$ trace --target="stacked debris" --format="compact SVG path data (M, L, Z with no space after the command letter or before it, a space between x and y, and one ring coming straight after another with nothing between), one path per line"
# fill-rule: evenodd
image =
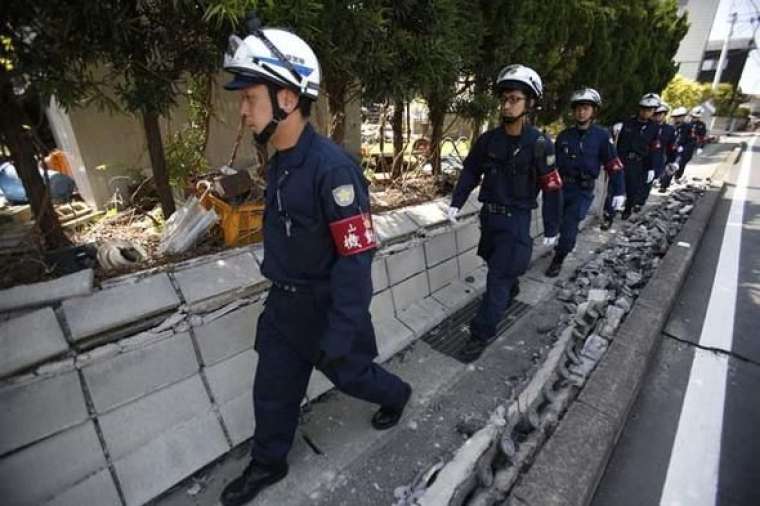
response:
M574 399L605 352L642 289L651 277L705 189L701 186L687 185L662 202L624 224L621 231L587 263L579 268L569 280L560 284L556 297L564 305L565 313L553 328L546 330L556 338L557 343L534 378L511 404L499 407L485 426L474 433L445 466L438 462L428 473L422 473L411 485L397 488L395 506L450 505L486 506L503 504L522 471L530 467L537 453L559 423L560 418Z

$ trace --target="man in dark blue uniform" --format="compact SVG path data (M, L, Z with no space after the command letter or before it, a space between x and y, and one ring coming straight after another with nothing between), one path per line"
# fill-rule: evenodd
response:
M690 122L686 121L687 109L683 107L678 107L670 114L673 121L673 127L675 131L674 146L675 152L672 161L666 165L666 169L660 180L660 187L659 192L664 193L668 189L674 176L678 182L683 175L687 164L691 159L694 153L696 146L696 137L693 126Z
M481 184L479 199L482 204L480 216L482 233L477 253L486 261L488 268L486 292L477 314L470 324L470 338L461 355L462 360L470 362L477 359L488 344L495 340L497 326L510 302L511 292L519 276L527 270L532 252L532 239L530 235L531 212L537 207L538 192L543 190L543 213L545 244L556 243L559 222L561 181L556 167L554 146L550 139L528 123L527 116L542 96L542 81L535 71L522 65L510 65L502 69L497 79L496 90L501 102L502 125L481 135L477 140L466 159L449 208L449 217L453 222L475 186Z
M610 205L613 211L622 209L625 201L625 183L622 170L623 166L616 153L614 143L608 130L592 123L602 102L600 94L595 89L585 88L575 92L572 96L570 103L576 125L562 131L556 139L557 165L563 184L562 193L563 209L558 242L553 259L545 274L549 277L555 277L559 274L564 259L575 247L579 224L586 216L593 200L596 181L603 167L609 177L608 192L611 196Z
M632 212L638 212L644 204L646 197L646 186L654 180L654 170L652 166L652 154L660 149L656 126L651 120L656 109L660 104L660 97L654 93L647 93L640 99L638 115L614 126L613 133L616 139L617 152L624 166L626 197L625 207L621 217L625 220L629 218Z
M702 119L703 111L702 106L693 107L691 114L694 138L695 138L696 154L697 156L701 155L707 138L707 127L705 123Z
M368 306L372 297L371 262L377 245L369 207L368 188L356 163L338 146L316 133L306 120L319 89L319 66L315 54L303 40L285 30L263 29L254 25L245 40L231 38L232 49L225 60L225 68L235 76L225 88L241 92L241 114L259 142L269 142L277 150L268 167L264 221L264 259L261 272L273 283L258 323L255 347L259 355L253 395L256 422L250 463L242 475L225 487L221 499L224 506L247 504L263 488L282 479L289 471L286 460L298 423L301 404L313 369L318 367L342 392L381 406L371 420L378 431L397 425L411 394L411 386L373 362L378 352Z
M681 149L676 142L676 132L675 127L667 122L666 117L670 109L667 103L663 102L656 110L653 120L656 124L658 129L658 137L660 141L660 149L657 153L653 154L653 165L655 172L655 179L660 183L660 194L665 191L662 187L662 181L669 169L672 173L672 168L678 156ZM651 185L648 185L648 192L651 191Z

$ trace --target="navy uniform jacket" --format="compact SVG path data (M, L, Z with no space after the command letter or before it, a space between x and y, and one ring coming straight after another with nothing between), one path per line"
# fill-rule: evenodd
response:
M658 124L658 136L660 143L660 149L652 155L653 165L653 169L658 176L662 173L666 164L674 162L679 152L679 147L676 142L676 129L671 125L666 123Z
M298 307L298 301L285 314L273 315L283 334L297 338L296 346L314 361L321 352L336 359L349 353L377 354L369 310L372 295L371 264L377 244L372 225L367 184L354 160L337 145L316 133L311 125L307 124L295 147L274 154L268 169L264 221L264 257L261 272L275 284L294 286L297 292L314 294L303 304L316 304L320 307ZM303 319L314 318L313 327Z
M483 133L477 140L465 160L463 168L452 197L451 206L461 208L474 188L481 183L478 201L497 205L531 210L537 208L537 198L539 191L543 191L543 218L545 235L550 238L558 233L561 209L561 182L556 171L554 146L550 139L533 126L525 125L519 140L510 140L502 126Z
M642 163L645 170L652 168L652 155L660 149L660 144L657 135L658 131L657 126L653 121L642 121L635 117L625 120L622 124L622 128L618 136L616 144L619 157L625 167L632 164Z
M557 157L557 166L565 185L575 184L584 190L592 190L602 167L606 170L610 178L610 190L614 196L625 195L625 181L622 170L623 166L618 157L615 146L610 134L605 128L593 124L587 129L580 129L574 126L564 130L559 134L556 141Z
M687 158L690 158L691 154L694 150L696 146L696 136L693 123L684 122L679 125L675 126L677 142L683 149L682 150Z
M697 148L703 148L705 143L707 132L707 128L705 123L699 119L695 119L692 124L693 124L694 135Z

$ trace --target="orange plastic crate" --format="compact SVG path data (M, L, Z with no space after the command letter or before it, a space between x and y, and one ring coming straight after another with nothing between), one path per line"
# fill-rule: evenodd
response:
M203 206L207 209L213 208L219 217L219 224L225 244L229 246L237 246L263 241L263 225L264 203L247 202L239 205L232 205L208 193L201 200Z

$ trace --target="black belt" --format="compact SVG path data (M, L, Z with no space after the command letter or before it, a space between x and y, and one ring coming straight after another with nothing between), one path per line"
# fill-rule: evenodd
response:
M507 206L497 204L489 203L484 203L483 206L486 211L493 214L510 214L512 210Z
M328 288L329 282L323 282L318 280L314 280L307 283L297 284L284 283L276 281L271 282L273 287L286 292L295 293L308 293L317 294L322 293L323 289Z

